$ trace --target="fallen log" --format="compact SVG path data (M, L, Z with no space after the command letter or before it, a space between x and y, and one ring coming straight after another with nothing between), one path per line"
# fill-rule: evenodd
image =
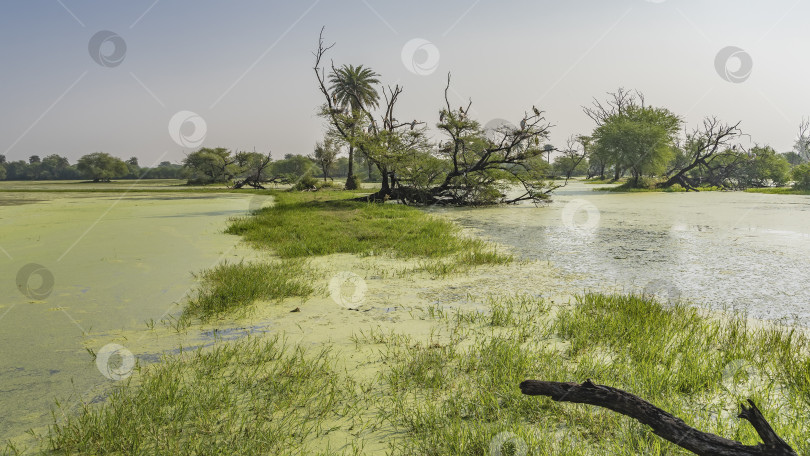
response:
M743 404L738 418L747 420L756 430L764 443L750 446L693 428L677 417L628 392L607 386L595 384L588 380L581 384L532 380L526 380L519 385L523 394L547 396L556 401L588 404L606 408L634 419L650 427L656 435L698 455L707 456L799 456L782 438L777 435L753 401L749 400L750 408Z

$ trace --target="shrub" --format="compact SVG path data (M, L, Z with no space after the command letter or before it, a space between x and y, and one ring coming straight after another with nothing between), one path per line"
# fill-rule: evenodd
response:
M793 187L801 190L810 190L810 162L795 166L792 171Z
M307 172L296 182L292 188L294 190L300 191L309 190L318 190L319 181L313 177L311 173Z
M639 176L635 183L635 188L652 189L656 187L657 182L655 179L645 176Z

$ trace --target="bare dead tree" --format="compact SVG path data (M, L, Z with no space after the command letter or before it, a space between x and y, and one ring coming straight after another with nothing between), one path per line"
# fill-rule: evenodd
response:
M272 163L272 158L270 153L264 156L259 159L245 164L247 168L241 177L234 180L233 189L240 189L247 185L257 189L264 189L263 183L280 183L284 180L281 176L267 177L266 172Z
M684 145L685 152L688 158L687 164L676 171L664 182L659 187L667 187L678 184L689 190L697 190L695 185L687 175L697 168L702 167L711 174L722 171L730 165L722 162L719 158L731 156L728 151L735 151L739 145L733 143L743 134L739 128L740 122L733 124L727 124L720 121L715 116L704 119L702 125L689 134Z
M451 168L444 180L434 191L434 195L439 198L449 195L457 201L465 197L466 191L493 183L494 177L487 172L496 171L509 172L522 186L524 191L521 195L503 200L507 204L525 200L541 200L560 185L545 186L532 175L529 160L544 153L539 147L540 141L548 138L551 126L543 116L543 112L534 107L531 113L526 113L517 128L507 125L502 125L494 130L495 137L487 140L487 144L481 147L481 136L478 124L469 118L469 111L472 104L472 100L456 109L452 108L448 96L452 76L448 74L445 90L445 109L441 110L438 128L451 139L446 146L439 149L439 153L450 158ZM458 179L473 179L468 185L459 185Z
M566 141L566 147L563 151L564 156L569 160L565 165L564 174L565 172L565 183L567 184L576 168L587 158L587 145L582 135L571 135Z
M803 118L799 126L797 138L795 145L796 153L798 153L802 160L806 161L810 160L810 119L806 118Z
M362 132L354 128L358 120L337 106L326 85L326 74L322 63L324 56L335 44L325 46L323 38L323 27L319 36L318 49L314 52L315 58L314 72L318 81L319 89L326 101L321 114L329 120L330 125L339 136L351 146L357 148L369 162L373 163L380 171L382 178L381 190L370 198L376 200L385 200L396 197L393 193L397 181L396 172L391 165L390 159L393 153L388 153L380 145L390 139L393 134L403 131L413 132L419 127L423 127L426 123L415 119L409 122L399 122L395 117L395 107L404 88L399 85L382 87L384 102L380 107L379 123L371 111L361 104L359 107L361 116L368 125ZM336 72L336 67L331 63L332 72ZM402 137L415 137L419 135L402 135Z
M645 99L644 94L636 90L631 92L620 87L616 92L609 92L607 101L603 102L593 97L592 107L582 106L584 113L590 117L598 126L602 126L611 117L624 114L629 107L634 106L639 106L643 108L645 105Z
M581 384L527 380L519 384L523 394L547 396L555 401L588 404L605 408L632 418L651 428L656 435L698 455L706 456L798 456L798 454L775 432L753 401L749 400L750 408L743 404L738 418L747 420L754 428L764 443L750 446L693 428L677 417L628 392L607 386L594 384L589 380Z

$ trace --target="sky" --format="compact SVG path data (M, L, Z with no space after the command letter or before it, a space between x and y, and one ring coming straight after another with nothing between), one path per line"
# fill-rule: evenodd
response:
M180 159L200 146L271 152L276 159L288 153L309 154L324 132L324 122L316 115L321 100L312 68L319 30L324 27L327 44L336 44L326 57L336 64L362 64L378 71L384 84L405 86L396 114L401 121L415 119L436 125L448 74L453 74L449 100L456 106L472 101L471 115L484 125L499 118L516 123L536 104L552 125L550 142L561 147L570 134L589 134L595 126L581 108L621 87L643 91L648 104L667 108L684 118L686 129L695 128L706 115L741 125L747 142L770 145L780 152L791 150L801 118L810 117L809 62L806 46L810 41L810 1L589 0L551 1L456 0L395 2L378 0L221 1L189 0L104 1L52 0L4 0L0 5L0 150L10 161L57 153L75 161L84 154L101 151L123 158L138 157L142 167Z

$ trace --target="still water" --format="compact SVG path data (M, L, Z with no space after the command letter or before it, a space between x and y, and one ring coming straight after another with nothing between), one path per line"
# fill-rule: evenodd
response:
M102 372L88 350L102 355L101 348L115 343L135 353L141 362L156 361L164 350L178 347L179 340L156 341L155 333L147 330L147 322L178 314L184 297L194 284L193 273L224 260L243 256L236 237L223 234L228 217L239 216L266 203L263 196L221 195L143 194L101 196L76 193L0 193L0 339L0 440L17 436L32 427L39 429L50 421L49 411L59 397L67 410L103 398L103 390L127 374L123 353L117 353L119 363L112 372ZM205 343L205 334L191 334L184 345Z
M268 198L237 195L139 194L122 197L80 194L0 193L0 345L0 439L18 436L32 426L42 433L55 398L61 398L69 411L84 402L102 401L117 372L102 372L90 354L114 343L132 351L140 362L158 361L162 352L210 343L213 334L192 330L183 340L169 339L147 329L147 321L178 314L186 293L195 284L191 273L225 260L235 260L257 254L238 245L238 237L221 234L229 217L239 216L270 202ZM571 279L557 285L555 292L575 293L585 290L628 291L649 290L666 299L684 298L709 308L735 308L757 318L784 319L810 326L810 196L748 194L735 192L613 194L594 192L591 185L573 183L557 192L552 203L538 208L531 204L481 209L432 209L486 238L508 246L522 258L549 262ZM217 336L243 337L246 332L276 330L272 328L231 328ZM20 272L30 264L40 265L29 270L24 291L17 286ZM550 288L548 278L537 278L538 292Z
M439 212L491 240L510 246L521 257L534 260L549 261L574 277L569 285L572 292L588 290L648 291L666 299L685 299L709 308L746 311L753 318L784 319L807 326L810 322L810 196L760 194L737 192L667 193L619 193L593 192L593 185L574 182L556 192L553 202L546 206L536 207L532 204L484 209L444 209Z

